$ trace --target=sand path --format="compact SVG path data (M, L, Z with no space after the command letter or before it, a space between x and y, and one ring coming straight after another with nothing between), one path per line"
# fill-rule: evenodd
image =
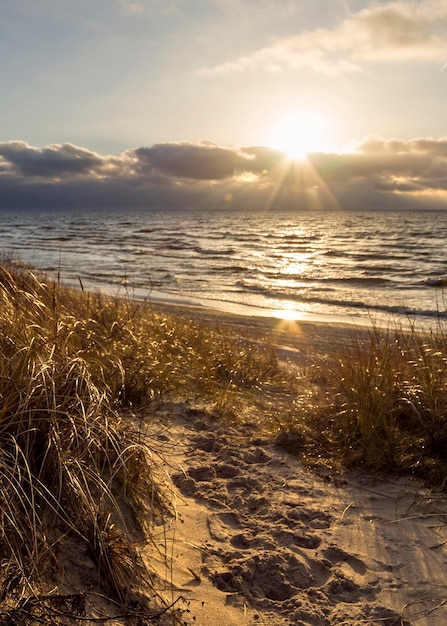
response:
M407 479L380 479L360 473L351 473L342 478L318 477L273 443L259 438L249 425L237 428L222 425L205 412L190 411L185 405L170 404L160 408L158 418L162 428L158 436L172 453L170 462L172 478L177 490L178 519L171 528L174 591L172 596L185 598L178 605L187 610L184 618L199 626L232 626L262 624L281 626L325 626L335 624L357 624L439 626L447 624L447 592L445 588L447 557L447 503L445 497L430 492L415 481Z

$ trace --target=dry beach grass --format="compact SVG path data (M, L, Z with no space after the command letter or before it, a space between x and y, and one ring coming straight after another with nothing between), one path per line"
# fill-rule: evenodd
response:
M1 619L3 623L102 623L175 624L189 620L183 592L176 582L169 595L162 590L161 562L167 579L175 577L175 566L164 552L176 553L167 538L184 501L192 512L192 500L208 504L214 554L190 568L225 597L242 598L246 623L262 623L263 613L275 615L269 623L323 624L340 623L398 623L399 613L371 610L377 586L352 581L352 572L368 571L365 559L343 552L316 536L333 528L318 480L336 490L347 466L423 478L429 487L445 486L447 437L446 340L442 327L435 333L396 329L384 331L247 319L204 311L157 305L68 289L20 265L4 263L0 270L0 377ZM289 504L272 499L269 508L261 491L266 479ZM277 568L278 580L269 588L260 583L265 567ZM284 506L295 513L279 524L279 509ZM299 613L296 595L303 588L307 599ZM214 547L219 542L233 545L233 553ZM256 535L267 536L266 544L254 545ZM240 487L231 486L237 472L242 473ZM308 556L322 545L318 562ZM224 613L214 622L231 624ZM286 463L287 453L292 451L297 461ZM281 533L272 534L270 523L281 528ZM234 606L236 624L243 609ZM350 614L347 604L362 605ZM312 616L309 606L322 603ZM301 529L293 540L292 525ZM341 565L349 561L349 577ZM176 489L182 495L174 507ZM219 604L217 612L231 609Z

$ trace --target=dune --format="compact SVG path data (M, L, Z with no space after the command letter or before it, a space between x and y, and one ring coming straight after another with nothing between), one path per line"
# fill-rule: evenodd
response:
M364 327L243 317L201 309L156 305L175 316L153 315L151 309L97 295L60 289L26 270L2 270L4 326L3 411L3 532L2 623L86 623L231 626L262 624L313 626L339 624L412 624L429 626L446 624L446 498L413 478L342 469L336 458L350 442L356 455L356 439L337 442L342 418L325 427L330 406L339 417L349 404L332 402L342 387L329 376L337 349L370 335ZM382 463L380 467L397 467L428 476L434 463L439 483L445 475L444 456L423 455L419 442L431 442L416 428L423 412L410 416L406 430L383 430L380 421L396 405L379 401L373 406L380 419L372 422L373 438L362 439L363 451L379 453L381 445L414 427L415 433L404 450L411 464ZM445 373L442 335L430 346L424 333L409 352L392 335L393 343L412 372L422 346L423 366L418 375ZM406 387L420 389L418 379L403 369L403 385L396 385L396 362L367 343L362 347L372 351L372 363L392 363L379 371L387 396L401 400ZM356 391L355 378L345 374L351 362L362 373L374 368L359 351L344 351L342 379ZM442 427L445 414L445 377L426 388L437 404L434 416ZM378 389L379 374L358 387L360 400ZM438 431L436 445L443 441L445 428ZM293 447L301 459L287 453Z

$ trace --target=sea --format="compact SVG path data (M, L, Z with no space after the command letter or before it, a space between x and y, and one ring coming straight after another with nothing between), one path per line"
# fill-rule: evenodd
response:
M360 323L421 322L430 324L446 318L447 282L447 212L400 212L384 211L332 212L290 211L286 212L242 211L148 210L123 208L119 210L21 210L0 212L0 251L4 257L20 260L67 284L80 288L159 301L207 307L244 315L272 316L286 319Z

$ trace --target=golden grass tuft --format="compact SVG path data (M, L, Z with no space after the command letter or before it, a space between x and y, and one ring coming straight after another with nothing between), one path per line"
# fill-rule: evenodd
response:
M441 321L436 332L429 332L423 329L419 330L414 326L409 330L398 326L384 330L376 328L371 330L368 341L352 343L338 359L334 372L336 383L339 393L335 404L338 432L347 462L355 461L373 469L409 472L437 485L445 485L447 473L447 338Z
M162 518L168 507L148 443L120 415L117 410L127 383L121 360L113 351L118 336L125 336L129 312L125 306L118 313L117 303L63 289L38 277L30 270L4 267L0 268L0 553L3 575L0 581L2 604L23 615L23 595L32 594L32 606L51 581L62 577L58 564L66 546L75 540L80 556L88 558L97 566L99 587L112 599L127 610L148 610L140 593L142 585L150 583L150 576L143 566L124 515L125 507L131 508L139 525Z
M346 331L346 345L324 358L318 367L317 383L312 385L308 382L308 405L302 392L300 405L295 401L297 411L290 410L281 423L279 441L313 467L320 465L336 470L345 467L362 467L369 470L411 475L420 478L431 486L444 488L447 484L447 336L441 321L435 333L417 329L414 325L409 329L397 325L386 329L373 326L366 334Z

